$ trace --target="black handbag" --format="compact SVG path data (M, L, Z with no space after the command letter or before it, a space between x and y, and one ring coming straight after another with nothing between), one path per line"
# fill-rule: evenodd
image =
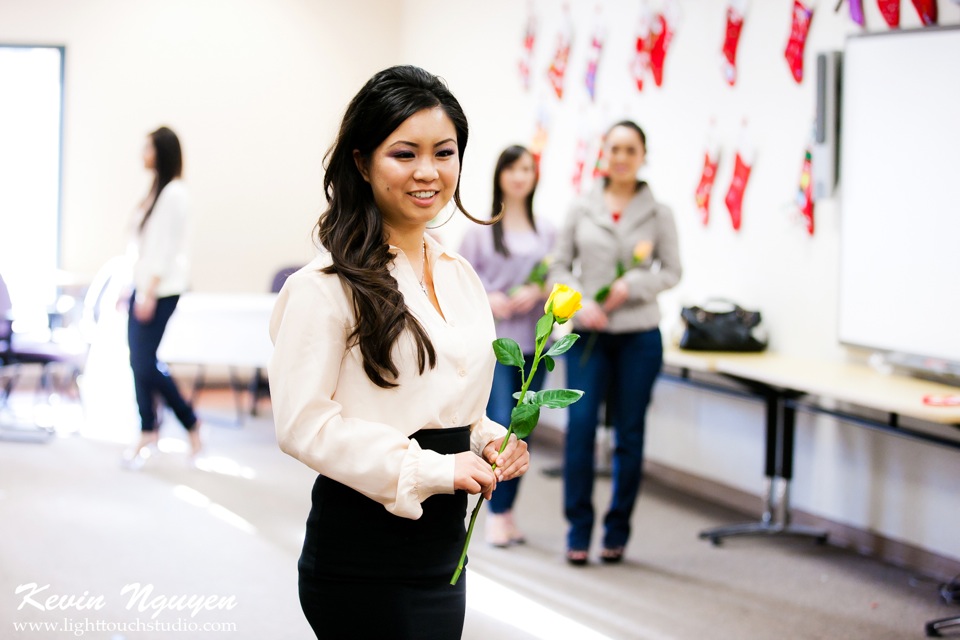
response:
M761 325L761 312L747 310L734 303L727 301L713 301L703 306L682 307L681 316L685 326L679 344L681 349L705 351L759 352L767 348L768 340L765 329Z

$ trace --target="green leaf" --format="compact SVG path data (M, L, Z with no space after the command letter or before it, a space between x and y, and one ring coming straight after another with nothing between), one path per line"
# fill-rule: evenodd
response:
M516 436L521 439L527 437L534 429L537 425L539 419L540 407L535 404L521 404L513 409L511 416L511 426Z
M626 270L623 264L623 263L618 261L617 266L617 278L619 278L623 276L626 272Z
M559 340L547 351L546 356L556 356L561 355L569 350L575 342L579 339L579 335L574 332L563 337Z
M552 313L543 315L538 321L536 327L536 341L540 343L549 336L553 329L554 317Z
M548 372L553 372L555 365L555 360L549 355L544 355L543 360L544 363Z
M594 297L595 301L601 304L606 300L610 293L610 287L611 286L607 285L598 290Z
M536 403L541 406L554 409L567 407L580 399L583 395L583 391L564 389L546 390L537 393Z
M514 366L522 368L524 365L524 357L517 342L509 338L501 338L493 341L493 347L497 360L502 364L509 366Z
M528 390L522 404L531 404L535 401L536 397L536 393L532 391ZM512 397L516 400L520 400L520 391L512 393Z

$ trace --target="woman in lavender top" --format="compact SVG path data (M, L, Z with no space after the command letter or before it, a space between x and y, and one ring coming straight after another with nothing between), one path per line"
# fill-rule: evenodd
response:
M542 283L529 283L531 274L550 252L556 236L556 229L545 221L534 218L532 206L537 183L537 171L532 154L522 146L510 146L500 154L494 173L492 206L494 216L503 208L502 219L492 226L472 228L466 235L460 248L461 255L471 263L486 289L496 322L497 336L517 341L528 362L533 358L535 325L542 314L542 305L547 295ZM519 484L518 479L498 483L489 504L490 511L486 523L486 539L492 545L502 547L523 542L523 536L514 523L512 510ZM497 363L487 410L488 417L502 425L509 425L511 412L516 403L513 393L519 390L522 383L518 369ZM529 388L534 391L541 390L546 369L540 367Z

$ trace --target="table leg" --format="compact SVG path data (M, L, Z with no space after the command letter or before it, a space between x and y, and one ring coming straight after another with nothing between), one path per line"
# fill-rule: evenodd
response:
M789 487L792 474L792 462L794 442L795 410L784 402L789 393L767 388L763 392L766 405L766 438L764 511L759 521L717 527L703 531L698 535L702 539L709 539L713 545L718 545L726 537L758 535L812 537L819 543L826 542L827 532L800 525L790 525Z

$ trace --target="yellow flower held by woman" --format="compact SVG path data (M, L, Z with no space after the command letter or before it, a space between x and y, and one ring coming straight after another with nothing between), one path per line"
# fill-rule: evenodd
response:
M581 293L563 284L555 284L553 289L544 307L545 313L550 314L552 313L558 323L563 324L568 320L582 307L581 300Z
M635 246L633 252L633 260L634 264L639 264L645 261L649 257L653 250L653 243L649 240L640 240Z

